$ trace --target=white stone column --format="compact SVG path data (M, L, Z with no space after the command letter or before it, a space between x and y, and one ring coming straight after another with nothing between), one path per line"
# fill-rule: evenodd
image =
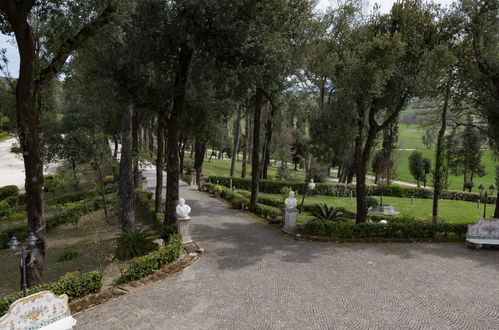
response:
M193 241L190 234L189 223L190 225L190 217L185 217L187 218L178 218L177 222L178 226L179 233L182 237L182 244L186 244L194 242Z

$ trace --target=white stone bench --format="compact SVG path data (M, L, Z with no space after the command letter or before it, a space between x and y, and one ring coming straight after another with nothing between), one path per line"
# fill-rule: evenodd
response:
M8 311L0 320L0 330L9 330L20 329L24 330L33 329L51 330L60 329L72 329L77 322L71 315L68 303L68 295L55 296L53 292L49 291L43 291L38 293L19 299L12 303Z
M472 225L468 225L468 231L466 237L466 242L468 247L475 247L478 249L482 248L485 245L499 245L499 219L489 218L487 219L481 219L476 223Z

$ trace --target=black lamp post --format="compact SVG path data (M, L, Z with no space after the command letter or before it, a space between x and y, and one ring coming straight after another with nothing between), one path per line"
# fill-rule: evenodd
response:
M32 233L30 233L27 239L28 246L22 246L20 251L18 251L21 244L15 236L12 237L8 244L11 250L14 255L20 256L21 260L21 286L23 291L23 295L27 297L27 289L26 266L26 257L35 249L36 243L39 239Z

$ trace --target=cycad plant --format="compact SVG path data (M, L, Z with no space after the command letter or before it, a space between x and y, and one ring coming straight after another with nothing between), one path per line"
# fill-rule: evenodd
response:
M147 254L152 251L157 249L157 244L154 243L154 237L152 233L143 230L139 228L134 228L117 235L116 240L117 245L115 251L115 257L120 260L126 260L130 259Z
M317 207L313 210L312 214L316 217L316 219L323 221L334 221L338 222L343 220L343 219L339 217L345 212L345 208L329 206L326 204L322 203L317 205Z

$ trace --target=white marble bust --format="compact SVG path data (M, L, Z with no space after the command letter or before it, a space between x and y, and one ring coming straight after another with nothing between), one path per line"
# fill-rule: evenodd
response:
M185 199L183 198L179 198L178 204L176 208L176 213L178 218L181 219L189 218L189 213L191 212L191 208L189 205L185 204Z
M295 209L297 205L297 198L296 200L295 195L294 191L290 191L289 194L289 195L285 200L284 202L287 209Z

